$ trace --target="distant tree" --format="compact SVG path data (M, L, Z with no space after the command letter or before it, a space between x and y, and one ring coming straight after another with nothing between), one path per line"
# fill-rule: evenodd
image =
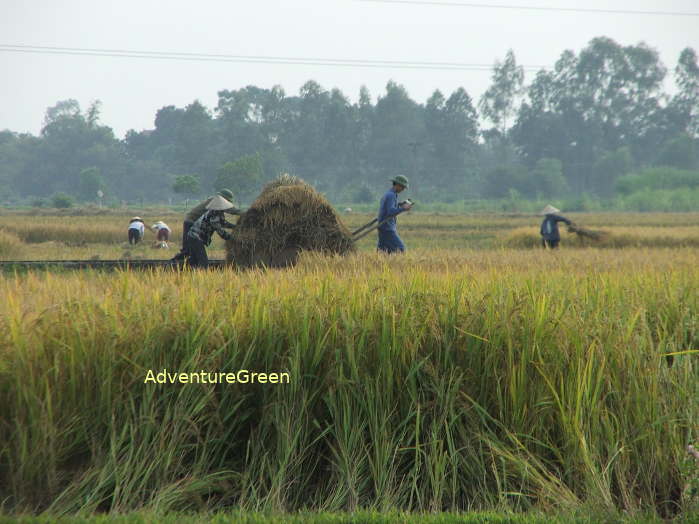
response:
M532 188L529 184L528 173L524 166L517 164L499 165L488 171L485 176L483 191L483 196L487 198L505 198L511 195L511 190L515 190L518 193L530 192Z
M633 167L633 160L630 151L628 147L623 147L612 152L608 152L601 156L594 164L592 170L592 182L598 195L608 197L614 193L615 183L618 178L630 172Z
M75 100L64 100L47 109L40 137L18 137L17 144L24 163L15 174L15 182L18 192L28 195L47 196L57 192L77 192L80 185L80 173L87 166L93 166L99 169L105 178L117 183L128 163L128 159L124 156L122 146L115 137L111 128L100 125L98 121L98 102L94 103L85 115Z
M355 191L351 200L356 203L370 203L375 200L375 196L373 192L370 187L366 183L362 183Z
M693 169L697 164L697 145L693 139L687 134L681 134L667 141L661 150L655 165L675 167L682 169Z
M493 123L503 137L506 133L509 121L516 111L517 98L523 93L524 83L524 71L522 67L517 65L514 53L511 49L507 52L504 62L497 61L493 69L492 83L481 98L479 105L482 115Z
M78 193L83 200L93 200L97 199L97 192L104 189L104 181L99 168L95 167L92 167L81 170L79 177Z
M465 182L466 166L468 162L473 160L478 138L478 125L477 116L470 97L463 88L458 88L447 100L438 89L428 100L424 111L426 135L425 145L426 169L433 173L433 183L441 187L446 198L456 190L462 190Z
M691 137L695 138L699 138L699 65L697 53L693 48L685 48L681 53L675 71L675 78L679 91L672 100L671 107L674 117L681 121L682 130Z
M71 208L74 203L73 197L65 193L59 192L52 196L52 203L53 207L61 209L67 208Z
M374 111L374 117L372 125L371 152L370 161L373 166L373 176L372 185L385 185L386 179L397 173L417 174L421 167L421 154L424 149L423 144L425 136L425 124L422 109L417 103L410 98L405 88L393 81L388 81L386 88L386 93L378 99ZM420 194L411 189L413 195Z
M95 129L98 126L101 109L101 101L96 100L91 103L86 112L85 117L86 122L89 128Z
M530 174L531 183L532 189L529 193L530 196L539 195L546 197L553 197L560 196L568 191L568 186L562 171L562 164L560 160L552 158L540 158L537 162L535 167Z
M198 177L191 175L180 175L175 177L172 189L175 193L186 196L188 198L197 195L200 191L200 182Z
M248 201L258 191L258 186L262 180L263 171L262 160L259 154L243 156L235 161L225 163L219 170L214 186L218 190L225 188L231 189L237 197L244 201Z
M73 99L62 100L58 102L53 106L48 108L45 114L44 123L44 129L62 120L73 120L82 116L80 106L77 100Z

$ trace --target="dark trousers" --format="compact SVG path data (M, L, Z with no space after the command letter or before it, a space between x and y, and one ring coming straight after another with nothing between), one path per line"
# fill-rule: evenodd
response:
M545 239L542 239L542 245L544 248L557 249L559 245L560 241L560 239L553 239L549 240Z
M192 268L208 268L209 261L204 243L200 240L189 236L185 239L185 243L183 247L184 259Z
M377 250L387 253L405 252L405 246L395 230L390 230L386 231L378 230L378 239Z
M186 259L185 247L187 240L187 235L189 230L193 224L193 221L185 220L183 223L183 227L182 246L181 250L178 254L174 256L172 260L177 261L182 261Z
M136 229L132 228L128 229L128 238L129 244L137 244L141 239L140 232Z

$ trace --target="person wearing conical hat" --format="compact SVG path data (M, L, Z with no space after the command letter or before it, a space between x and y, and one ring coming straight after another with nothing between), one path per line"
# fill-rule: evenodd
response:
M139 243L143 237L145 232L145 228L144 221L140 217L136 216L130 219L128 230L128 243L134 245Z
M570 220L558 214L560 210L549 204L538 214L541 216L545 216L541 225L540 232L542 239L542 244L544 248L556 249L560 242L560 234L558 226L558 222L563 222L569 225L573 224Z
M398 194L408 188L409 184L407 177L403 175L398 175L391 179L392 186L381 198L377 220L379 224L377 250L386 253L405 252L405 246L397 232L397 225L396 216L401 213L410 209L412 205L409 201L401 203L398 202Z
M162 221L158 221L152 225L151 229L156 235L155 247L168 249L169 247L168 243L171 230L167 224Z
M205 213L194 222L188 231L183 248L184 259L191 267L200 268L204 268L208 267L208 257L206 251L206 247L210 244L214 231L225 240L231 239L231 234L223 228L233 229L235 225L225 220L224 213L235 207L232 203L220 195L215 195L207 204Z
M175 256L174 260L184 260L184 246L188 232L191 227L207 210L207 206L215 196L221 196L229 202L233 202L234 196L232 191L224 188L219 191L214 196L210 197L199 203L187 212L183 224L183 231L182 242L183 250ZM225 210L225 213L234 215L238 215L242 212L234 206L229 209Z

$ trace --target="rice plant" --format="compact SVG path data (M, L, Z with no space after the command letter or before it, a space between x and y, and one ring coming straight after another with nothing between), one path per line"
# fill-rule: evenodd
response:
M230 510L270 512L323 511L415 512L526 511L548 515L579 511L667 518L696 511L696 496L685 487L695 481L696 470L685 466L687 445L698 440L699 254L693 249L580 250L555 253L516 250L415 252L401 258L362 252L345 257L307 255L291 270L55 274L48 272L8 275L0 279L0 489L4 511L21 514L45 511L52 516L143 510L157 513ZM289 384L256 382L192 383L194 373L289 372ZM185 373L189 382L161 383L146 381L149 373Z

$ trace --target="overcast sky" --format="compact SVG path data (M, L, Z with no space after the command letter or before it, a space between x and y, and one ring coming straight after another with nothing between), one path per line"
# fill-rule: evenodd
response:
M520 64L530 66L552 66L564 48L579 51L595 36L608 36L625 45L645 42L659 51L666 66L672 70L683 47L699 48L699 17L592 13L419 5L343 0L118 0L0 0L0 44L101 49L114 49L282 57L491 64L512 47ZM38 134L47 107L67 98L76 98L84 109L95 99L102 101L102 122L112 127L120 138L129 129L152 129L156 110L166 105L184 106L197 99L213 110L220 89L235 89L248 85L270 87L279 83L289 94L296 94L303 83L312 78L328 89L338 87L354 101L362 84L368 86L374 101L391 79L403 84L414 99L423 103L436 88L447 94L462 85L476 101L489 84L490 72L317 66L298 64L233 63L20 53L0 50L0 129ZM468 3L493 5L574 7L596 9L699 12L699 1L690 0L474 0Z

